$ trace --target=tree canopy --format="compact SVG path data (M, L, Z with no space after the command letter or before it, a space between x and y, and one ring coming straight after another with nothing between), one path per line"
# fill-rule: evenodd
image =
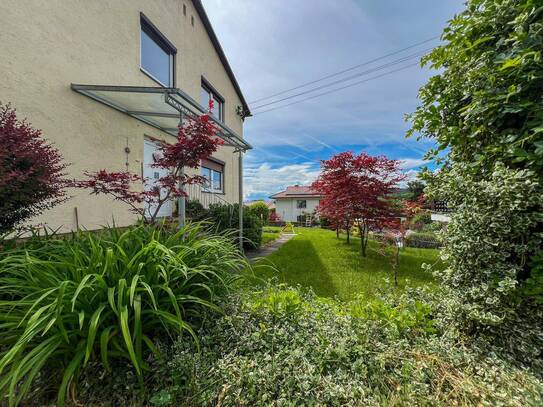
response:
M360 230L362 256L366 256L366 251L369 229L379 224L384 219L388 218L393 210L389 197L393 190L404 177L400 170L399 161L389 159L384 156L371 156L363 152L356 156L351 152L343 152L321 162L321 172L317 180L313 183L313 187L324 195L319 204L318 211L323 216L332 221L336 228L342 226L349 230L352 223L356 224Z

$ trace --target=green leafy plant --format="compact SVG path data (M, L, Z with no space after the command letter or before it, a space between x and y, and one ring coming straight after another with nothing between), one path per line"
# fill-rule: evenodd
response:
M424 225L429 224L432 222L430 213L426 211L421 211L413 216L411 223L415 225L420 225L420 226Z
M251 212L252 213L260 220L263 225L267 225L268 224L269 214L269 209L267 204L263 201L257 201L253 203L250 203L252 204L246 206L247 212Z
M401 335L408 331L415 332L421 332L427 334L433 334L437 332L434 319L432 317L432 309L430 305L419 300L394 304L393 301L385 301L380 299L374 300L368 303L365 299L354 301L349 304L349 311L354 317L377 321L384 325L394 326Z
M196 200L187 200L186 205L186 216L193 221L201 221L207 219L208 215L208 211L204 207L200 201Z
M239 229L239 205L237 204L228 205L224 204L210 204L208 212L208 220L214 224L216 232L230 232L230 236L237 240L237 234L231 232ZM243 244L245 248L252 249L260 247L262 238L262 222L252 211L244 210L243 218L244 238Z
M303 304L303 300L299 292L294 289L288 289L284 286L280 286L269 290L255 293L253 299L251 306L252 311L263 311L268 312L276 318L281 318L288 317L299 311Z
M203 309L221 310L216 305L217 294L225 290L249 266L227 236L205 236L201 224L188 226L176 232L161 227L141 226L122 231L110 228L95 235L91 233L80 233L68 238L33 239L24 246L3 253L0 258L0 284L2 291L0 306L0 324L3 334L0 338L0 393L8 397L9 405L18 405L28 392L33 381L43 368L55 366L63 371L58 390L58 404L63 405L70 383L76 383L78 373L89 361L100 360L107 369L114 358L129 360L141 382L147 367L146 354L156 352L154 338L161 337L171 338L186 332L197 344L198 338L193 326Z

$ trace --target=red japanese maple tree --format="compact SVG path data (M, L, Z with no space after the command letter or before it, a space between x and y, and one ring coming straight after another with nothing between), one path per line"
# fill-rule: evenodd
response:
M400 161L388 159L384 156L371 156L363 152L356 156L351 152L343 152L321 162L321 172L317 180L313 183L313 187L324 196L318 208L319 214L328 218L337 225L344 225L349 232L350 225L355 224L360 231L361 245L361 253L365 258L370 228L379 228L385 219L389 219L394 210L389 198L394 189L406 176L400 171Z
M130 206L131 210L145 218L149 222L155 222L162 206L169 201L182 197L188 197L183 187L190 184L203 184L208 181L200 175L189 175L184 172L188 168L195 169L199 167L202 159L208 158L224 142L217 136L218 128L210 119L209 115L204 115L197 117L187 117L184 125L179 127L176 143L159 142L160 144L152 167L167 170L167 174L155 180L151 180L129 172L109 172L105 170L94 172L84 172L87 179L73 182L75 187L91 189L91 194L106 194Z
M9 232L25 221L62 202L67 199L65 192L66 182L64 172L67 166L63 162L60 152L43 138L40 130L32 128L25 120L21 121L17 119L16 111L9 106L0 104L0 233Z

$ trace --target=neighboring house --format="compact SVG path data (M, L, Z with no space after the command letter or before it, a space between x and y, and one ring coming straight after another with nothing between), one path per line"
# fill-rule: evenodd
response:
M302 186L296 185L287 187L286 190L282 191L271 196L270 198L275 200L276 214L280 217L281 220L288 222L301 222L304 215L313 214L319 203L322 195L316 191L312 190L310 186Z
M431 216L431 220L434 221L446 222L446 223L450 222L450 215L452 211L448 206L446 201L432 201L430 206Z
M34 127L42 130L45 137L56 145L69 165L68 174L69 178L80 178L85 170L132 171L153 179L162 175L152 168L158 140L173 142L182 115L200 115L208 109L210 99L214 101L213 118L220 127L225 144L208 160L202 163L201 174L208 178L210 184L204 189L192 186L188 191L192 198L208 201L239 202L242 195L241 173L242 155L251 146L243 140L243 123L250 111L211 25L200 0L37 1L1 0L0 5L0 100L15 107L19 117L27 117ZM106 196L90 196L87 190L70 190L71 199L34 220L65 231L81 228L95 229L113 221L120 226L130 225L136 217L122 204ZM175 212L177 202L164 206L161 216L169 216Z

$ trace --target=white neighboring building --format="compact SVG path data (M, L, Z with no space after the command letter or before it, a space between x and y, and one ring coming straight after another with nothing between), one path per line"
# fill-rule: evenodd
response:
M450 215L452 211L448 206L446 201L433 201L430 208L431 212L431 220L434 221L444 222L446 223L450 222Z
M323 195L313 190L308 186L302 186L297 185L287 187L286 190L277 193L269 197L275 201L276 213L282 221L291 222L300 222L303 215L315 214L314 213Z

